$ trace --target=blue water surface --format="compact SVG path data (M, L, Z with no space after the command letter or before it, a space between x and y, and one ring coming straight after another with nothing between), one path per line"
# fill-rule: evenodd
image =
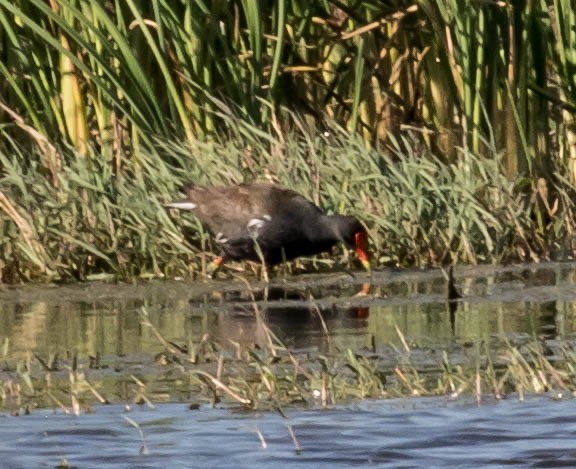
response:
M192 411L184 404L161 404L154 409L139 408L127 413L122 406L97 406L94 413L75 416L48 410L38 410L27 416L0 416L0 468L56 467L65 457L71 467L86 468L148 468L171 467L240 468L277 467L298 468L367 466L374 467L576 467L576 401L572 399L556 401L547 396L536 396L520 401L515 398L480 404L436 398L425 398L362 402L356 405L323 410L295 410L287 412L287 419L274 412L243 412L205 407Z

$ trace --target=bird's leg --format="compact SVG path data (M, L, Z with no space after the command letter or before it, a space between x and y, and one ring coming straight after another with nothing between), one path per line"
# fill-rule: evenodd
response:
M225 254L222 254L217 257L207 266L206 271L206 277L210 279L212 279L221 267L224 262L225 258Z
M366 231L362 231L356 233L354 237L355 243L355 247L356 253L364 268L369 272L371 272L371 266L370 259L368 255L368 239Z
M363 284L360 292L355 296L361 296L368 295L370 291L371 282L372 276L372 272L370 260L368 253L368 239L366 231L361 231L356 233L354 237L355 243L356 253L361 262L363 266L367 271L370 275L370 282Z

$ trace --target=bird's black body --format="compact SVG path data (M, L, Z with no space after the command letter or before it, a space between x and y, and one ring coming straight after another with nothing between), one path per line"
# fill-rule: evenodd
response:
M226 186L207 187L191 185L186 188L187 196L184 200L167 204L168 207L191 210L200 221L206 225L220 247L225 259L260 261L259 249L266 264L274 264L301 256L314 255L328 250L338 242L342 242L348 247L358 247L357 234L367 235L365 229L361 223L353 217L339 215L326 215L321 209L298 193L269 183L255 183Z

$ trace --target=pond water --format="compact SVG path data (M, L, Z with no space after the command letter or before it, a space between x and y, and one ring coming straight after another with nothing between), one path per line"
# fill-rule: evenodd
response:
M65 457L72 467L84 467L258 467L278 463L291 467L374 465L392 467L448 466L477 467L575 467L576 402L570 396L559 401L549 395L527 396L522 402L512 395L500 402L487 397L479 407L469 398L413 398L343 402L328 409L289 407L284 417L274 412L236 411L231 406L213 406L189 394L184 382L175 387L157 357L165 349L155 331L173 344L199 343L208 337L220 344L260 344L264 339L253 309L260 311L271 330L294 351L315 353L333 350L366 350L381 354L383 360L405 341L418 352L413 356L423 366L436 362L444 349L463 359L472 345L504 337L516 342L535 336L545 341L572 340L576 335L576 263L553 263L536 265L456 268L456 283L464 298L452 305L445 301L446 280L440 270L381 271L373 273L371 296L356 296L368 279L366 274L299 275L273 281L270 287L238 280L187 283L158 281L128 285L97 283L61 286L0 287L0 378L4 399L0 412L0 467L55 467ZM85 367L85 372L113 405L92 405L78 417L66 414L51 400L38 397L30 416L14 410L22 408L7 398L13 378L24 369L45 379L41 364L59 364L49 376L67 380L71 361ZM155 408L133 405L135 381L146 376L149 396ZM142 307L154 329L142 326ZM189 402L201 403L189 410Z
M8 416L0 417L2 468L54 467L65 459L74 468L118 468L195 467L220 468L289 467L293 468L369 466L376 467L576 467L576 418L574 401L553 401L546 397L531 397L521 402L514 399L478 406L461 401L452 402L439 398L430 398L361 402L356 405L328 410L292 410L285 418L275 413L240 413L219 409L188 410L184 404L163 404L154 410L142 409L126 414L121 406L104 406L95 413L74 417L41 409L28 416L16 417ZM133 424L123 419L128 414Z

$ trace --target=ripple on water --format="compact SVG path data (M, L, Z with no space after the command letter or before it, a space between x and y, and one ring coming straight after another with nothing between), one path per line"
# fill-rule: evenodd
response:
M95 413L77 417L46 411L36 411L28 416L0 418L0 452L3 458L1 467L55 467L63 457L73 466L85 468L154 467L268 467L274 463L291 468L317 467L321 465L336 467L363 465L394 467L514 467L576 467L576 421L574 400L554 401L545 397L531 397L522 403L512 399L493 404L474 405L462 402L449 402L441 398L366 402L355 406L328 410L288 411L288 421L275 413L236 413L223 409L202 408L191 412L182 404L162 404L154 410L139 409L129 414L143 432L143 441L138 430L123 418L124 410L121 406L98 407ZM301 451L297 453L287 425L292 427ZM257 431L262 432L267 448L262 447Z

